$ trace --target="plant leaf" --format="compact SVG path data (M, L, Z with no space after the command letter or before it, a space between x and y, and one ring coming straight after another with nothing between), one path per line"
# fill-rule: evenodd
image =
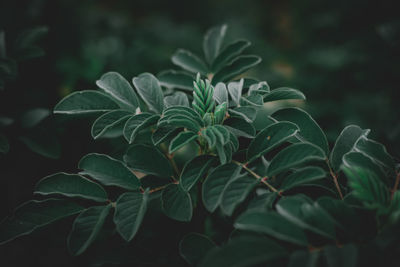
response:
M173 88L189 91L193 91L193 82L194 78L190 75L182 71L168 70L161 72L157 75L158 80L159 80L161 85L170 89L175 89Z
M261 58L257 56L253 55L242 55L244 56L239 56L232 60L231 63L223 68L214 75L212 82L215 84L219 82L224 82L228 81L245 72L251 68L257 65L261 62Z
M233 59L237 56L241 54L251 43L249 41L245 40L238 40L234 42L225 47L221 52L215 59L213 62L212 67L212 71L213 73L217 72L226 65Z
M94 179L105 185L111 185L116 186L130 190L134 190L139 188L141 184L137 177L133 173L126 165L126 164L107 155L95 153L92 153L85 156L80 160L79 164L79 168L84 170L79 174L85 175L89 175Z
M124 127L123 132L125 138L129 143L129 144L133 143L135 139L139 132L153 125L155 125L160 117L159 115L153 115L149 113L142 113L133 116L127 120Z
M33 193L44 195L60 194L69 197L77 197L91 200L99 202L105 202L108 198L106 193L103 188L99 185L82 176L75 174L69 174L62 172L47 176L40 180L36 185L35 192Z
M263 100L264 98L264 102L268 102L280 100L295 100L293 99L300 100L305 100L306 98L304 94L300 91L295 89L284 87L280 88L278 88L273 90L269 93L264 95Z
M194 140L198 137L197 133L196 133L189 131L182 131L173 139L172 140L169 147L169 152L170 154L181 148L187 144Z
M76 115L87 114L100 113L107 112L112 110L119 109L118 104L112 100L109 96L104 93L97 91L89 90L84 91L80 91L76 92L70 94L64 98L55 106L54 111L55 114L65 114Z
M166 157L156 148L151 146L138 144L130 147L124 156L124 161L134 170L148 174L152 174L157 176L166 177L170 177L173 173L172 167Z
M242 79L238 82L230 82L228 85L228 91L233 101L236 105L237 106L239 106L240 102L240 99L242 95L243 83L244 80Z
M9 148L9 143L7 137L2 134L0 134L0 153L6 154L7 152L8 154Z
M213 97L215 101L219 104L221 104L225 102L229 103L228 92L226 86L224 83L221 82L217 84L216 85L214 88L214 92Z
M107 133L107 131L111 129L122 122L127 120L132 113L128 111L122 110L115 110L106 113L97 118L93 124L91 130L91 134L94 139L96 139L102 136Z
M143 100L147 105L149 109L157 113L161 114L163 110L164 106L163 101L163 93L159 82L155 76L149 73L143 73L136 77L133 78L133 83L139 94Z
M301 138L318 146L324 151L327 156L329 153L329 148L327 140L325 134L319 126L311 116L305 111L298 108L288 108L279 110L271 116L279 121L289 121L295 123L300 129L299 136L300 134Z
M257 233L264 233L269 235L275 238L289 242L298 245L303 246L307 246L308 244L307 238L303 230L279 214L273 211L268 211L257 211L247 212L243 214L235 221L234 226L236 229L248 231L253 231Z
M252 123L255 119L257 114L257 110L253 107L249 106L244 106L242 107L237 107L234 109L229 109L229 112L233 114L231 115L235 117L240 117L244 119L249 123Z
M161 143L166 141L171 138L180 130L175 127L171 126L166 126L162 127L159 127L153 132L152 137L152 141L155 147Z
M94 242L104 223L106 218L111 210L111 204L104 206L97 206L91 207L83 211L75 220L73 224L72 229L68 237L68 247L71 253L76 256L81 254Z
M226 34L227 26L226 24L222 24L224 25L214 27L208 30L204 37L203 42L203 49L207 62L211 65L216 57L219 55L225 35Z
M11 241L20 236L29 234L39 228L58 220L81 212L84 208L77 204L63 199L46 199L41 201L33 200L24 203L16 208L12 217L8 217L0 223L0 245Z
M147 208L149 190L147 190L143 193L137 192L128 192L123 194L117 199L116 204L114 216L114 221L116 228L118 232L127 242L131 241L136 234L139 229L145 215Z
M280 187L281 190L288 190L297 186L311 182L322 179L326 177L326 172L322 169L318 167L309 166L295 171L295 172L285 178L282 183Z
M177 91L179 92L176 92L172 95L166 96L164 99L164 106L167 108L173 106L184 106L189 107L189 101L187 96L185 93L181 92Z
M134 112L139 105L138 98L134 90L127 80L117 72L109 72L102 75L100 79L96 81L96 85L102 89L108 94L112 96L120 106L121 108L129 110Z
M381 144L373 140L369 139L367 139L364 134L357 142L355 145L354 150L362 153L373 159L373 160L386 169L393 171L395 170L395 162L391 156L390 156L385 147Z
M163 191L161 197L161 201L163 210L166 215L171 218L176 220L181 221L187 222L191 220L193 212L193 208L191 198L189 193L185 192L181 187L176 184L169 184Z
M206 155L203 155L196 157L186 163L181 173L180 178L180 185L184 191L188 192L197 182L200 179L204 176L210 167L212 163L214 158L210 156Z
M324 151L318 147L310 143L298 143L290 146L280 151L271 161L266 174L270 177L279 173L306 162L313 160L324 160L325 158Z
M230 181L234 179L239 173L241 169L240 166L233 163L229 163L217 167L208 175L203 184L202 189L202 197L205 208L210 212L214 212L222 200L223 194L227 187Z
M342 159L345 154L353 149L354 145L361 136L365 136L369 134L370 129L364 130L358 126L354 125L349 125L343 129L336 141L331 153L330 158L331 165L334 170L337 171L339 170L342 163Z
M208 69L204 62L197 56L191 52L183 49L178 49L173 55L171 59L174 64L192 73L200 73L204 75L208 73Z
M256 135L256 131L254 127L251 123L249 123L244 119L237 117L231 117L224 121L224 126L232 133L238 137L243 136L241 137L252 138Z
M190 264L194 266L198 264L201 260L207 253L207 252L216 247L215 243L211 239L204 235L197 233L189 233L183 237L179 244L179 252L182 257Z
M251 142L247 150L247 158L249 162L254 160L265 154L273 149L287 141L295 135L296 135L299 130L296 124L286 121L271 124L258 133L254 139Z

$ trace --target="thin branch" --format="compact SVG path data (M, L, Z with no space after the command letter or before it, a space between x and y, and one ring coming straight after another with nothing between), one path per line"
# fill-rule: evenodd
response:
M330 174L332 177L336 188L338 192L341 199L343 200L343 198L344 198L340 188L340 185L339 185L337 176L333 171L330 165L329 160L330 159L326 158L326 162L329 169Z
M249 173L257 179L259 180L268 187L271 191L276 192L278 192L279 191L265 180L269 177L263 177L253 171L244 164L240 162L234 160L231 162L233 162L238 165L241 166Z

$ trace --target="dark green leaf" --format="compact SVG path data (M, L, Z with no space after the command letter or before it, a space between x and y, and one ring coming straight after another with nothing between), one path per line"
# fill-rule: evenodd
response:
M139 132L157 123L157 122L160 117L159 115L153 115L149 113L142 113L133 116L129 119L126 122L124 127L123 132L125 138L129 143L129 144L133 143L135 139Z
M97 118L93 124L91 129L91 133L93 138L96 139L102 136L107 133L107 131L111 129L120 123L127 120L132 113L128 111L120 110L115 110L104 114Z
M51 111L47 109L43 108L35 108L27 111L22 115L20 121L21 127L26 128L31 128L37 125L50 115Z
M168 88L172 89L175 88L189 91L193 91L193 82L194 78L190 75L186 74L185 72L172 70L168 70L162 72L157 75L158 80L159 80L161 85Z
M220 204L222 200L223 194L227 187L230 181L237 177L241 169L238 165L232 163L228 163L217 167L208 175L203 184L202 189L202 197L204 205L208 211L213 212Z
M54 109L54 113L59 114L69 114L73 115L86 114L107 112L112 110L119 109L118 104L112 100L109 96L104 93L97 91L88 90L82 91L75 92L69 95L64 98L56 105Z
M345 154L353 149L354 145L361 136L367 136L370 130L362 130L359 126L353 125L349 125L343 129L336 141L331 153L330 158L331 165L334 170L337 171L339 170L342 163L342 159Z
M194 266L198 264L208 251L216 247L215 243L211 239L204 235L196 233L189 233L180 241L179 246L179 251L181 256L190 264Z
M229 241L225 246L211 250L204 258L199 266L204 267L220 267L225 266L234 267L257 266L266 266L266 263L275 260L287 257L288 253L286 250L275 242L268 238L263 236L239 236Z
M198 137L197 133L192 132L188 131L184 131L180 133L173 139L172 140L169 147L169 153L172 153L184 146L190 142L194 140Z
M241 54L251 43L249 41L245 40L239 40L230 44L224 48L221 52L215 59L213 62L212 66L212 70L214 73L217 72L226 65L233 59L237 56Z
M356 246L352 244L347 244L341 247L333 246L332 245L328 246L324 249L324 252L328 265L326 266L331 267L335 267L339 266L344 267L354 267L358 266L357 263L357 257L358 251Z
M177 127L169 126L165 126L163 127L159 127L153 132L152 137L153 144L156 146L165 141L176 135L175 134L175 133L180 130L175 128Z
M268 176L272 176L296 166L300 165L300 164L314 160L324 160L325 158L324 152L318 147L312 144L308 143L298 143L290 146L280 151L271 161L267 172Z
M76 197L88 199L100 202L105 202L108 198L106 193L103 188L99 185L82 176L75 174L57 173L43 178L37 184L34 193L43 195L60 194L69 197Z
M261 58L257 56L251 55L242 55L244 56L239 56L234 59L230 64L226 66L216 73L214 77L213 78L213 84L215 84L219 82L225 82L230 80L241 74L260 63L261 62Z
M7 154L9 150L9 146L8 139L3 134L0 134L0 153L6 154L6 152Z
M350 167L357 166L361 168L367 169L374 172L377 176L383 178L381 179L386 179L386 175L385 173L380 166L369 157L362 153L356 152L347 152L343 157L343 162L342 166Z
M208 73L208 69L204 62L197 56L189 51L182 49L178 49L173 55L171 59L174 64L190 72L195 73L200 73L204 75Z
M184 115L189 117L195 121L200 125L203 125L202 119L197 112L195 112L192 108L184 106L173 106L175 107L170 107L164 110L164 114L163 112L164 117L173 117L179 115Z
M213 161L213 157L206 155L203 155L196 157L188 162L187 162L182 171L180 178L180 186L187 192L196 184L198 180L202 178L208 170L211 165Z
M49 224L55 221L81 212L84 208L74 203L67 200L57 199L47 199L42 201L32 200L27 202L17 207L12 217L10 217L2 221L0 225L0 245L8 242L20 236L26 235L41 227Z
M359 139L355 145L354 149L366 155L371 158L380 165L389 170L394 171L395 167L395 162L391 156L390 156L385 147L381 144L377 142L370 139L368 139L364 136Z
M305 234L302 229L274 211L254 211L245 213L239 217L236 221L234 225L236 229L249 231L253 231L259 233L264 233L276 238L282 240L298 245L303 246L307 246L308 242Z
M300 100L305 100L306 98L304 94L300 91L295 89L283 87L282 88L278 88L271 91L268 94L264 95L264 102L268 102L280 100L295 100L293 99Z
M148 195L148 189L144 193L136 192L130 192L122 194L117 200L116 203L114 217L114 221L117 230L120 235L127 241L131 241L139 229L145 215L147 209Z
M234 109L229 109L230 114L235 117L240 117L246 120L247 122L252 123L255 119L257 114L257 110L253 107L249 106L245 106L241 107L237 107Z
M230 82L228 85L228 91L233 101L236 105L237 106L239 106L240 102L240 99L242 95L243 83L244 82L242 78L239 82Z
M111 210L111 204L104 206L97 206L91 207L83 211L75 220L73 224L72 229L68 237L68 247L71 253L76 256L82 254L95 240L104 223L106 218Z
M221 104L225 102L229 102L228 96L228 92L225 84L220 82L221 83L216 84L216 85L214 88L214 92L213 97L218 104Z
M255 137L250 144L247 150L247 157L248 161L252 161L256 159L270 151L280 145L287 141L295 135L296 135L299 129L296 124L286 121L278 122L270 125L265 128L260 132Z
M102 89L108 94L112 96L120 106L122 108L135 112L136 108L139 107L139 103L138 98L135 92L127 80L117 72L109 72L102 75L100 79L96 81L96 85Z
M92 153L85 156L80 160L79 164L79 168L85 170L79 173L81 174L90 176L94 179L105 185L112 185L116 186L130 190L134 190L140 188L140 182L130 169L122 162L103 154Z
M317 167L309 166L311 167L307 167L297 170L292 174L286 177L282 183L280 187L281 190L287 190L298 186L304 184L325 178L326 174L324 170L318 167Z
M163 177L168 177L173 174L173 170L169 162L165 156L156 148L151 146L138 144L129 148L124 157L124 161L134 170L148 174L152 174Z
M38 154L48 158L54 159L58 159L61 155L61 145L54 132L48 130L48 129L40 127L36 127L30 131L25 135L18 137L29 149Z
M164 107L163 100L163 93L159 82L155 76L149 73L142 73L137 77L133 78L133 83L139 94L143 100L147 105L149 109L157 113L162 113Z
M329 148L327 140L325 134L319 126L311 116L305 111L298 108L288 108L279 110L271 116L280 121L289 121L295 123L300 129L299 134L301 138L318 146L324 151L327 156L329 153Z
M181 92L177 91L179 92L176 92L172 95L166 96L164 99L164 106L167 108L173 106L184 106L189 107L189 101L187 96L185 93Z
M256 132L256 131L253 125L245 120L241 118L237 117L232 117L224 121L224 126L234 134L239 137L253 138Z
M189 194L182 189L179 185L175 184L169 184L163 191L161 197L162 207L165 214L169 217L176 220L181 221L190 221L192 217L193 212L193 208L191 198Z
M219 55L225 35L226 34L227 26L226 24L222 24L224 25L214 27L208 30L204 37L203 42L203 49L207 62L211 65L216 57Z
M249 96L254 94L258 94L265 95L269 93L270 93L270 87L266 81L261 81L263 82L260 82L253 84L249 86L248 94Z

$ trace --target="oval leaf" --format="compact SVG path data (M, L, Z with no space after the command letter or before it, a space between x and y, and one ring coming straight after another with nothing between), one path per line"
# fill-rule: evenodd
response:
M214 73L218 71L226 65L234 58L242 53L246 47L247 48L251 44L249 41L245 40L238 40L226 46L221 52L215 59L212 65L212 70Z
M271 91L263 97L264 101L264 102L268 102L280 100L305 100L306 98L304 94L300 91L295 89L283 87L282 88L278 88Z
M155 76L149 73L142 73L137 77L133 78L133 83L139 94L143 100L147 105L149 109L157 113L162 113L163 109L163 93L159 82Z
M216 73L212 80L213 84L215 84L219 82L225 82L230 80L241 74L260 63L261 62L261 58L257 56L251 55L245 55L243 56L239 56L235 59L228 65Z
M91 130L91 134L94 139L96 139L104 135L109 130L120 123L128 119L129 115L133 114L132 113L128 111L120 110L115 110L104 114L97 118L93 124Z
M216 247L215 243L211 239L204 235L196 233L189 233L180 241L179 246L179 252L182 257L190 264L194 266L198 264L202 258L206 255L207 252Z
M214 59L217 57L220 52L225 35L226 34L227 26L226 24L222 24L224 25L214 27L208 30L204 37L203 42L203 49L206 59L209 64L213 63Z
M183 71L168 70L162 72L157 75L158 80L159 80L161 85L168 88L173 89L173 88L185 90L189 91L193 91L193 82L194 78Z
M174 64L190 72L195 73L200 73L204 75L208 73L208 69L204 62L197 56L191 52L183 49L178 49L173 55L171 59Z
M173 139L172 140L169 147L169 153L172 153L181 148L192 141L196 139L199 136L195 133L190 131L184 131L182 132L181 132Z
M211 165L213 161L213 157L206 155L202 155L197 157L186 163L184 167L180 176L180 185L187 193L197 182L197 181L203 177Z
M224 126L231 132L238 137L254 138L256 131L253 125L245 120L241 118L237 117L231 117L224 121Z
M283 181L280 187L281 190L287 190L303 184L304 184L321 179L325 178L326 176L326 172L322 169L318 167L309 166L299 170L297 170L292 174L286 177Z
M163 210L166 215L171 218L180 221L186 222L191 220L193 212L193 208L191 198L188 192L183 191L181 187L176 184L169 184L163 191L161 197L161 201Z
M133 143L136 137L139 133L141 131L151 126L156 124L159 118L160 118L159 115L153 115L149 113L142 113L133 116L127 120L124 127L123 132L125 138L129 143L129 144Z

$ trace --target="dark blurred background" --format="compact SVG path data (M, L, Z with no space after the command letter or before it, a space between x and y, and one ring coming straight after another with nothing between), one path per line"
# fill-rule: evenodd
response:
M173 67L170 57L177 48L187 48L201 55L202 36L209 27L224 23L229 24L228 39L245 38L252 42L249 52L260 55L264 61L248 74L267 81L272 88L287 86L302 90L308 98L306 107L326 132L331 145L344 126L352 123L371 129L374 138L387 145L389 152L400 158L400 14L395 1L368 1L364 0L330 1L313 0L247 1L226 0L178 1L149 0L143 1L113 0L17 0L0 0L0 27L7 50L13 57L13 46L23 32L37 26L49 29L37 42L37 46L43 49L45 55L18 62L16 76L6 81L0 95L0 130L9 140L10 150L6 155L0 154L0 219L10 214L17 205L32 198L33 185L41 178L57 171L75 171L78 160L86 153L96 151L108 152L110 148L100 142L94 143L90 136L90 123L85 119L74 121L47 116L49 111L64 96L75 90L95 89L95 81L106 71L118 71L129 80L143 71L155 73ZM69 228L62 224L56 224L51 230L18 240L0 248L1 258L7 258L10 266L52 266L57 261L61 267L75 263L67 254L65 240ZM28 123L38 116L42 119L33 126ZM65 234L61 240L51 231Z

